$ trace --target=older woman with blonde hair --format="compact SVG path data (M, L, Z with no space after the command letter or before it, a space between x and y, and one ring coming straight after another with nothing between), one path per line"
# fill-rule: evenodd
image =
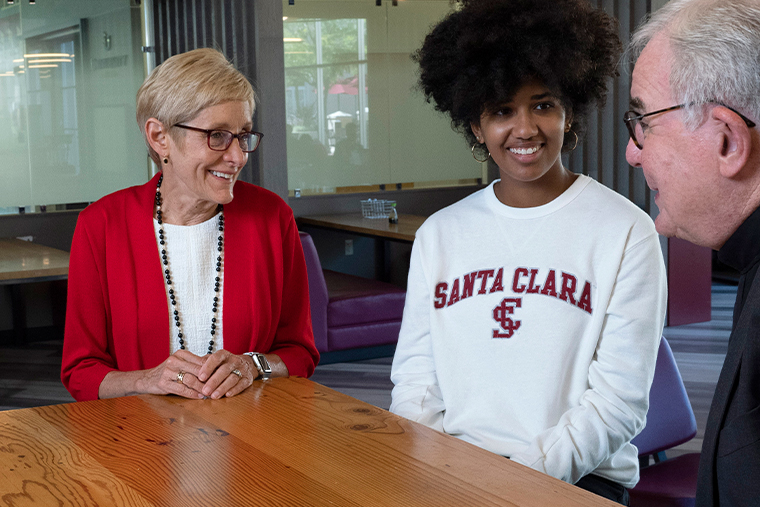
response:
M306 267L292 211L282 199L267 190L237 180L249 154L257 149L263 135L251 130L256 96L249 82L218 50L198 49L169 58L152 72L137 94L137 119L152 158L162 170L147 183L115 192L92 204L80 214L72 244L69 277L69 292L61 380L77 401L145 393L178 395L188 398L217 398L239 394L255 380L288 375L311 376L319 356L314 344L310 320Z

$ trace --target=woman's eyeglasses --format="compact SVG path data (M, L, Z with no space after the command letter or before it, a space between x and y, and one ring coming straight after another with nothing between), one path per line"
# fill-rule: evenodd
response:
M640 115L633 111L629 111L625 112L623 120L628 130L629 134L635 145L639 150L643 149L643 145L646 133L645 131L648 126L640 120L647 117L679 109L687 106L687 104L681 104L675 106ZM734 109L726 105L716 101L708 101L720 105L729 109L738 115L746 124L749 128L753 128L757 125L752 121Z
M176 124L173 126L185 129L205 133L207 137L208 146L211 150L218 151L226 151L232 143L233 139L237 138L241 151L248 153L254 152L258 147L264 134L257 132L244 132L239 134L235 134L229 131L217 129L213 130L204 129L180 124Z

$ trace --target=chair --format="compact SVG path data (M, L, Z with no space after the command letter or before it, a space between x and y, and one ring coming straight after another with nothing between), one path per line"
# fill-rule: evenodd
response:
M694 506L699 458L698 452L667 459L664 451L688 441L696 435L696 421L668 341L663 337L660 343L653 382L650 392L650 403L645 429L631 441L639 450L639 459L642 464L639 484L630 491L630 506L635 507L681 507ZM654 464L648 465L650 455L654 455Z
M317 348L322 355L321 363L392 355L399 334L406 292L397 286L379 281L322 269L316 249L310 234L299 232L307 266L313 331Z

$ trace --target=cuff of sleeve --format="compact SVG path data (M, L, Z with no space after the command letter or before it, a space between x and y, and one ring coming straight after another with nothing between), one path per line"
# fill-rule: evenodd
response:
M313 374L315 367L319 360L319 354L315 348L312 354L304 348L299 346L289 346L272 350L265 352L278 355L288 369L289 375L294 376L310 377Z
M99 363L84 368L69 372L69 374L63 376L62 381L64 385L76 401L84 401L97 400L99 397L99 388L106 375L112 371L116 371L115 368Z

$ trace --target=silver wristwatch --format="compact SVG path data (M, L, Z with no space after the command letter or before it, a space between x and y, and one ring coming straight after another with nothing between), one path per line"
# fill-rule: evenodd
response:
M257 369L262 380L267 381L271 376L272 371L270 365L265 355L257 352L246 352L244 355L250 356L254 364Z

